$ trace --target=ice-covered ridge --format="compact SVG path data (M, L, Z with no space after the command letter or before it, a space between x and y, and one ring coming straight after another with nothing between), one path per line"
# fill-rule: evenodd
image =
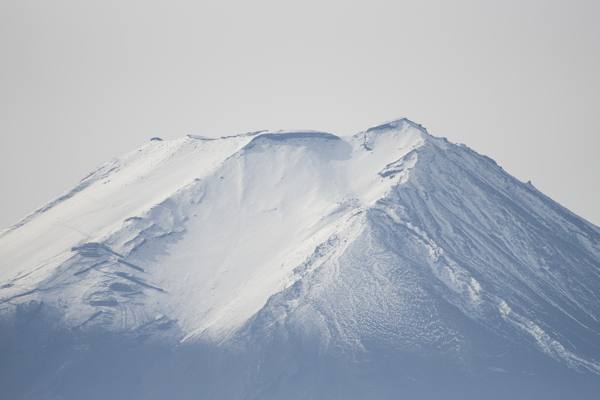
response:
M340 137L329 133L319 131L307 130L281 130L279 131L268 131L264 133L260 133L256 136L254 140L262 138L278 141L286 140L291 139L321 139L336 140L340 140Z
M119 158L108 161L70 190L43 206L0 234L1 245L0 256L5 262L0 266L0 279L6 279L6 274L23 273L49 263L53 258L73 247L87 241L94 241L119 228L126 219L140 214L165 200L194 180L199 179L249 142L253 138L241 136L211 141L200 141L190 138L186 138L170 141L153 141ZM21 246L22 242L32 243L26 247Z
M367 129L364 133L379 131L392 130L396 129L401 130L405 126L409 126L413 128L417 129L427 134L427 130L420 124L414 122L406 118L400 118L398 119L390 120L378 125L372 127Z

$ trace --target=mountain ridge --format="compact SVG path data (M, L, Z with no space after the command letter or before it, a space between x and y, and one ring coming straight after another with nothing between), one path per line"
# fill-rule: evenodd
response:
M135 367L138 384L118 383L133 398L160 398L175 389L183 399L201 390L209 398L334 398L367 398L378 392L381 398L392 398L399 389L418 397L428 393L421 383L436 379L428 370L435 364L446 385L467 398L480 390L476 375L501 389L506 379L528 390L527 376L561 374L593 391L600 381L600 295L600 230L503 170L496 162L467 148L430 135L422 126L401 118L344 138L318 131L263 131L211 140L192 137L167 142L155 141L99 167L78 185L0 234L0 323L0 351L15 361L14 348L30 343L17 334L51 347L54 340L65 344L81 363L102 363L92 349L132 342L158 357L146 367ZM67 372L40 373L45 382L69 382L76 370ZM184 367L198 382L171 375ZM165 379L151 379L161 373L178 382L177 389ZM83 392L57 390L60 395L75 398ZM466 382L464 388L454 387L454 381ZM234 383L237 392L223 388ZM100 382L86 375L87 383Z

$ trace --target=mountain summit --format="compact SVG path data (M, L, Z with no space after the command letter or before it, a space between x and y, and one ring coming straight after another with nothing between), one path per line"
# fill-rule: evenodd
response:
M13 399L420 399L591 398L600 388L600 229L565 209L532 187L510 176L492 160L469 149L429 135L422 126L402 118L345 138L317 131L264 131L215 139L192 135L172 142L154 139L138 150L102 165L73 189L43 206L0 234L0 398Z

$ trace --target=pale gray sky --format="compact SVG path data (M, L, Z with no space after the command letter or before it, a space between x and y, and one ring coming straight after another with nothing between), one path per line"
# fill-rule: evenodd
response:
M600 1L562 1L422 1L163 1L1 0L0 5L0 177L0 230L75 184L102 162L137 148L154 136L172 140L190 133L216 137L263 129L317 129L340 135L351 134L388 120L404 116L427 127L430 133L470 147L496 160L505 170L524 181L531 180L538 189L591 222L600 225L600 129L596 118L600 115Z

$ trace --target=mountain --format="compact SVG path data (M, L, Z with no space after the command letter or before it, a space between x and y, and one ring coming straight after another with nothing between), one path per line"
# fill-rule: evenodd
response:
M401 118L346 138L315 131L264 131L215 139L192 135L175 141L152 140L138 150L104 164L69 191L40 208L0 234L0 398L5 399L531 399L593 399L600 389L600 229L554 202L533 187L510 176L492 160L469 149L429 135L422 126Z

